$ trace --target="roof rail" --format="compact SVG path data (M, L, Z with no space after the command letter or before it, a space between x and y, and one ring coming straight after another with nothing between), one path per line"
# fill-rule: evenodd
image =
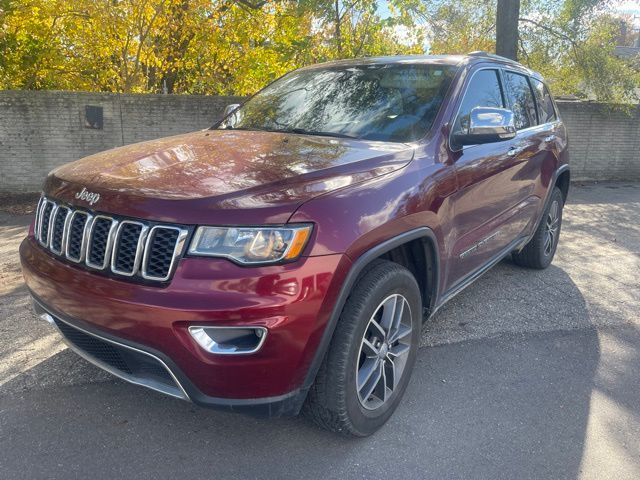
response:
M498 55L484 51L474 51L467 54L468 56L477 57L485 57L506 62L513 63L518 63L517 61Z

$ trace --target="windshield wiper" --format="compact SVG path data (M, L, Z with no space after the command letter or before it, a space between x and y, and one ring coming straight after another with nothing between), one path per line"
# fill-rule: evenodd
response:
M218 127L218 129L225 130L235 130L256 131L260 131L280 133L290 133L306 135L319 136L324 136L342 138L358 139L358 137L351 135L341 133L333 132L317 131L307 130L302 128L280 129L273 129L253 127L238 127L228 126L224 128Z
M239 127L227 126L223 127L219 126L220 127L216 127L216 129L221 130L242 130L249 131L254 130L254 129L243 127Z
M292 133L308 135L319 136L327 136L331 137L344 138L357 139L358 137L351 135L340 133L334 132L316 131L308 130L301 128L292 128L285 130L276 130L285 133Z

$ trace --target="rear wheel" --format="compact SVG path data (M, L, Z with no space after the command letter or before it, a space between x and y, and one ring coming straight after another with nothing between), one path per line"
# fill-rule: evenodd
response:
M366 436L372 434L386 422L398 405L407 386L412 368L415 362L420 335L422 306L419 288L415 279L409 270L393 262L380 260L376 262L356 284L344 307L327 354L308 396L304 409L305 414L322 427L350 436Z
M559 239L561 229L563 204L563 197L562 193L558 187L554 187L547 207L540 223L534 235L527 245L519 252L514 252L512 255L514 263L524 267L538 269L543 269L548 267L552 261L556 251Z

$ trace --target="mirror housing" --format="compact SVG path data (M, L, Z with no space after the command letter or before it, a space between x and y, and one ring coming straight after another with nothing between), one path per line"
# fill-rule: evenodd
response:
M471 110L469 116L468 125L452 136L453 143L457 146L483 144L497 142L514 138L516 135L516 131L513 112L509 109L486 107L476 107Z
M218 123L218 128L228 128L232 126L237 120L235 112L240 106L240 104L229 104L224 108L222 119Z
M223 118L227 117L230 114L239 107L240 107L240 104L230 104L226 106L223 113Z

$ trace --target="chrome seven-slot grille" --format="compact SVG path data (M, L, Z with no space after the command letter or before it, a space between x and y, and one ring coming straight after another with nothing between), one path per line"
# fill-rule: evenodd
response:
M179 226L165 225L152 225L144 222L100 214L94 214L88 211L73 208L42 197L36 212L35 237L40 244L57 256L98 271L108 272L127 277L140 277L146 280L163 282L170 279L177 261L182 253L188 230Z

